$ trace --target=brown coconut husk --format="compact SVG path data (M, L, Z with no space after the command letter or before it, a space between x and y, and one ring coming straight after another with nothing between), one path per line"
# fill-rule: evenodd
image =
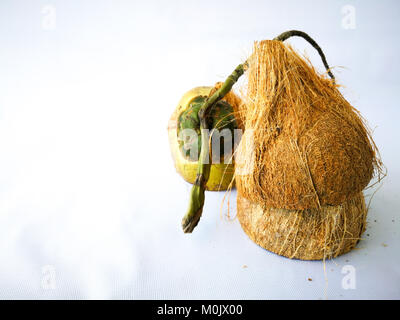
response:
M236 184L242 195L251 201L273 208L298 209L307 209L320 208L327 205L339 205L354 198L368 185L375 172L381 173L376 147L366 126L359 112L346 101L332 80L318 73L309 62L302 58L289 46L275 40L269 40L255 43L254 52L249 59L247 98L241 106L240 115L246 129L253 129L253 148L239 148L240 158L246 160L236 164L238 169L253 159L251 172L236 175Z
M337 206L324 205L319 209L296 210L274 209L249 201L239 193L237 197L237 216L244 231L255 243L272 252L290 258L305 260L315 260L330 259L351 251L356 245L365 229L367 211L363 194L360 192L342 204Z

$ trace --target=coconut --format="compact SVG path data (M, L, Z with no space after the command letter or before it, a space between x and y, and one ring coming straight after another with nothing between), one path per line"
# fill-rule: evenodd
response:
M377 157L376 147L366 126L359 112L345 100L334 81L316 71L308 60L304 59L289 46L275 40L255 42L253 55L248 59L248 79L246 99L238 112L244 124L246 131L252 130L252 148L239 147L237 151L241 159L246 159L235 165L239 172L243 172L241 166L251 166L251 170L245 174L236 174L236 185L241 191L241 196L249 200L252 211L262 212L256 204L260 204L268 213L264 220L272 219L272 212L279 214L277 221L283 220L290 236L291 224L306 222L303 218L306 214L313 216L305 225L303 231L293 229L295 234L314 232L321 233L315 240L325 239L325 229L312 230L310 224L319 225L323 216L329 215L330 227L334 227L339 219L343 219L344 211L358 212L357 217L362 215L360 193L368 184L375 173L380 173L380 161ZM307 246L301 254L285 247L281 250L289 256L320 257L323 250L335 253L350 248L352 244L346 243L326 249L320 248L315 254L307 251L313 246ZM253 225L251 234L260 229L260 237L268 242L268 247L275 248L265 234L260 223L257 228ZM295 210L318 209L323 211L298 211L289 217L288 212L282 209ZM275 237L275 231L284 227L271 226L264 229L274 231L270 236ZM360 224L351 232L358 236L361 229ZM354 218L348 218L353 222L360 221ZM356 205L358 209L350 208L352 204ZM297 248L296 243L290 243Z
M274 253L291 258L306 260L317 260L333 258L350 251L355 247L365 229L367 212L363 195L361 191L342 204L336 206L324 205L319 209L292 210L284 209L274 209L264 205L252 202L244 197L239 191L237 197L237 216L243 229L252 241L260 246Z
M214 87L208 86L197 87L192 89L185 93L179 102L168 123L168 132L170 148L175 167L178 173L189 183L194 184L198 173L198 156L192 160L190 151L179 137L179 129L192 128L198 135L194 143L198 145L199 151L201 143L200 125L197 114L198 109L207 97L213 94L215 90L220 88L222 83L217 82ZM210 126L219 128L224 126L224 122L227 122L227 126L232 130L236 127L236 123L231 122L240 106L242 100L232 91L227 94L212 111L210 117L213 123ZM210 191L215 191L226 190L232 183L234 172L234 164L231 162L224 162L224 154L221 154L221 161L218 163L211 163L210 176L205 187ZM187 121L181 121L185 116ZM241 129L242 123L237 124ZM195 100L199 100L197 104Z

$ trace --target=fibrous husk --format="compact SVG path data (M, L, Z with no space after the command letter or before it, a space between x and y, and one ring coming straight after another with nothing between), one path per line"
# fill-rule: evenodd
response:
M360 191L359 193L340 205L336 206L323 205L320 209L292 210L282 209L274 209L249 201L239 193L237 197L237 216L244 231L255 243L268 250L277 254L292 258L304 260L320 260L333 258L350 251L355 247L365 229L367 212L363 195Z
M247 98L241 106L239 118L243 121L246 131L252 131L252 148L243 148L239 147L237 151L242 160L235 166L240 170L242 165L248 166L250 160L252 169L246 174L236 174L236 184L242 195L251 201L273 208L298 209L312 209L327 205L339 205L354 198L366 187L373 176L375 170L380 173L380 163L375 145L358 111L345 100L332 80L317 73L310 63L301 57L289 46L284 45L281 41L270 40L255 43L253 53L249 60Z

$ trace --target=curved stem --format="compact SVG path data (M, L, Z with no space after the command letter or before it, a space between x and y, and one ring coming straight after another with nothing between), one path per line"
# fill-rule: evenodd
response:
M211 166L211 153L209 149L209 128L206 120L209 110L230 91L232 87L237 81L247 68L247 62L246 62L236 67L236 68L219 89L204 102L198 113L200 121L202 142L201 145L198 170L196 180L191 190L189 205L187 212L182 220L182 228L185 233L191 233L198 223L201 217L205 198L205 188L210 174Z
M274 40L282 41L282 42L290 38L291 37L296 36L301 37L311 44L318 52L326 69L328 74L334 82L335 78L331 71L326 59L326 58L322 50L316 42L316 41L312 39L309 35L304 32L296 30L291 30L285 32L274 38Z

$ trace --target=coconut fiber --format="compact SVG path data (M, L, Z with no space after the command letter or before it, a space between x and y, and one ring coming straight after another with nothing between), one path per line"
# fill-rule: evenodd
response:
M317 260L334 258L341 254L348 252L354 248L365 228L367 212L363 195L361 191L342 204L337 206L324 205L319 209L293 210L281 209L272 209L262 205L251 202L239 194L237 198L237 215L242 227L247 234L255 243L268 250L287 257L305 260Z
M252 148L239 148L241 158L252 162L252 170L246 174L236 174L236 184L240 195L252 203L262 204L263 208L281 208L276 211L272 209L266 209L265 221L284 221L284 225L274 227L277 231L269 235L260 233L258 242L269 242L268 247L274 248L273 240L277 232L284 227L298 231L288 233L288 238L305 232L311 223L321 226L312 232L316 242L326 241L325 218L351 231L352 237L357 238L360 232L360 225L353 230L349 223L364 213L360 192L366 187L375 173L380 173L380 162L375 145L358 111L345 100L334 81L316 71L310 63L281 41L268 40L255 43L253 53L248 62L248 81L246 99L237 117L244 125L246 130L253 129ZM347 250L354 244L354 240L337 243L325 249L331 256ZM289 247L280 249L282 254L296 257L302 250L307 257L307 250L295 241ZM346 222L341 220L345 218L337 213L347 211L353 216ZM335 232L329 234L329 239L340 239L343 235ZM297 210L291 217L290 211L280 209ZM279 213L276 218L272 218L272 212ZM322 208L320 212L304 209L315 209ZM320 256L321 252L311 255L315 257ZM308 213L311 220L304 220ZM240 163L235 165L240 169ZM350 208L354 204L356 208Z

